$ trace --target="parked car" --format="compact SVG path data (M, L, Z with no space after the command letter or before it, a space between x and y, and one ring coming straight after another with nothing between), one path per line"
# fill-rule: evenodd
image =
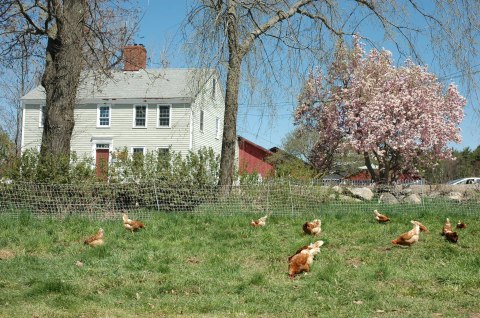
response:
M480 184L480 177L466 177L468 178L464 178L448 181L447 184L451 185L470 184Z

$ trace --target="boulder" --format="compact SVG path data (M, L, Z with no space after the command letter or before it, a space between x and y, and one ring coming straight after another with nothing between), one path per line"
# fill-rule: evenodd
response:
M343 202L353 203L356 202L360 202L363 201L357 198L352 197L344 195L339 195L338 199Z
M344 191L345 190L341 187L337 185L335 186L333 186L332 189L334 192L342 194Z
M449 197L447 198L454 201L458 201L458 202L462 201L463 197L463 195L459 192L450 192L447 197Z
M403 199L404 204L405 203L416 204L421 204L422 202L422 201L419 195L415 194L411 194L407 196Z
M374 194L371 189L370 189L366 187L361 187L363 188L348 188L349 192L355 197L365 201L369 201L373 199Z
M392 204L398 204L399 202L398 200L393 194L389 193L382 193L382 194L379 199L379 203Z

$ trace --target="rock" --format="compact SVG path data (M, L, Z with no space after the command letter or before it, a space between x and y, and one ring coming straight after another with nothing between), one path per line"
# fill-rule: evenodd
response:
M333 186L332 189L334 192L342 194L344 191L344 189L342 187L338 186Z
M371 189L370 189L366 187L361 187L363 188L348 188L348 189L353 196L358 198L362 200L369 201L373 199L374 194Z
M398 200L393 194L389 193L384 193L380 196L379 201L379 203L392 204L398 204L399 202Z
M352 197L344 195L339 195L338 198L340 201L345 202L360 202L363 201L357 198Z
M417 204L421 204L422 202L422 201L419 195L415 194L411 194L407 196L402 200L405 203Z
M458 201L458 202L462 201L463 197L463 195L459 192L450 192L447 197L449 197L447 198L454 201Z

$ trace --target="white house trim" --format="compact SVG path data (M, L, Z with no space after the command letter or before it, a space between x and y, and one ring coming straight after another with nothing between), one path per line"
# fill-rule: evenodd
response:
M94 159L93 164L95 167L96 158L96 154L97 144L108 144L109 146L109 163L112 160L111 153L113 150L113 137L104 136L100 136L96 137L97 136L92 136L90 141L91 143L92 151L91 149L92 158Z
M21 102L22 110L22 122L21 139L21 150L23 154L24 146L25 146L24 143L25 125L25 117L26 115L25 104L22 100Z

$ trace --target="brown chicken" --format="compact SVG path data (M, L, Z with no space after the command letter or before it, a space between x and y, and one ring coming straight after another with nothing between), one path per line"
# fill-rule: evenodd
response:
M446 218L446 220L443 226L442 230L441 235L445 235L446 232L453 232L452 225L449 219L450 218Z
M265 216L260 218L257 220L251 220L250 225L254 227L261 227L266 225L266 220L268 216L269 215L265 215Z
M293 280L295 275L300 274L303 272L310 272L310 267L313 262L315 255L320 252L320 247L312 247L314 248L309 248L301 250L300 252L289 259L289 277ZM323 244L322 240L321 242L322 246Z
M458 232L448 231L444 233L444 235L446 240L452 243L457 243L458 241Z
M415 221L419 224L420 232L430 233L428 229L428 228L418 221Z
M316 248L320 248L324 243L324 242L320 240L318 241L317 241L308 245L303 246L296 251L295 254L292 255L288 257L288 261L290 261L295 255L300 253L304 250L306 250Z
M303 225L303 230L306 234L313 235L315 236L320 234L321 232L321 220L317 219L316 219L311 222L305 222Z
M413 221L410 222L414 225L413 229L407 232L402 234L398 237L390 242L392 243L392 244L404 246L410 246L416 243L419 239L420 227L419 222L411 220Z
M133 220L129 219L127 214L125 213L123 213L123 220L124 228L131 231L132 233L141 229L145 228L145 226L143 222L137 220Z
M441 235L445 237L446 240L453 243L457 243L458 241L458 233L453 231L451 222L450 222L449 218L447 218L443 226L442 230Z
M378 212L378 210L374 210L374 214L375 218L377 221L377 222L381 223L385 223L389 221L390 221L389 217Z
M98 232L94 235L84 240L84 244L87 245L94 247L99 246L104 244L103 238L104 236L104 231L101 227Z
M456 223L456 228L461 229L465 229L467 226L468 225L464 223L459 220L457 224Z

